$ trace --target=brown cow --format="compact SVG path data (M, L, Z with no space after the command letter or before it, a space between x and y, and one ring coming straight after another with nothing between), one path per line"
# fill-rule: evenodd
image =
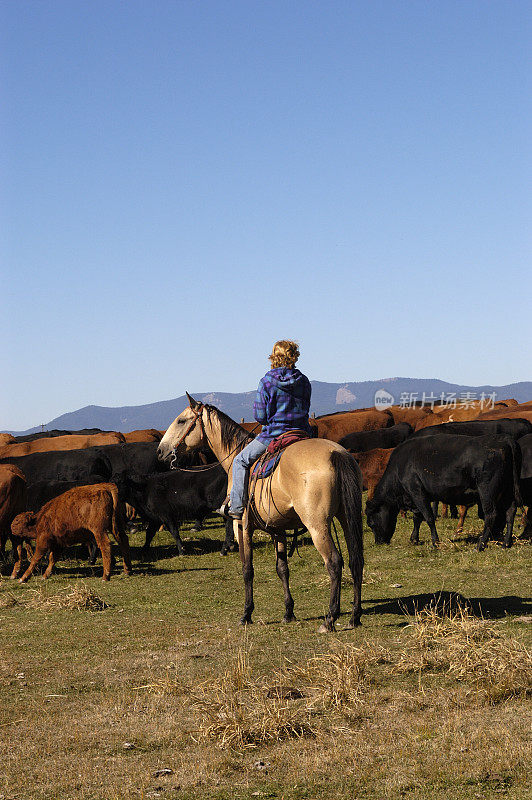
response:
M110 532L119 544L122 555L124 573L129 575L131 571L131 564L128 539L124 529L123 510L119 500L116 485L109 483L101 483L71 489L48 502L37 512L26 512L17 516L11 526L12 534L25 540L36 539L35 552L26 571L19 580L24 583L31 575L40 559L49 551L49 562L43 578L48 578L62 547L79 542L92 542L93 536L101 552L103 564L103 580L109 580L111 571L111 547L109 536ZM18 577L21 565L21 545L17 547L18 557L11 578Z
M395 405L388 408L393 417L395 425L402 422L408 422L414 429L420 421L428 416L434 416L432 411L430 408L421 406L405 407Z
M368 490L367 500L372 498L376 487L383 475L394 448L388 448L386 449L378 448L364 452L359 452L350 451L360 467L363 479L363 488Z
M124 438L126 442L158 442L161 440L163 433L155 429L139 429L123 434Z
M318 428L318 437L337 442L348 433L381 429L391 427L394 423L393 417L389 410L381 411L374 408L370 409L362 409L344 412L339 412L311 419L309 424Z
M24 508L24 500L26 485L26 479L23 473L15 466L8 464L0 464L0 555L4 556L5 552L5 544L10 534L10 527L13 520Z
M61 451L84 449L95 446L101 446L111 444L118 444L126 442L122 433L113 432L88 435L70 435L54 437L46 437L26 442L7 445L0 450L0 458L9 458L22 456L38 452Z
M525 419L532 422L532 404L526 403L504 409L496 409L480 414L477 419L480 421L487 420L512 419Z

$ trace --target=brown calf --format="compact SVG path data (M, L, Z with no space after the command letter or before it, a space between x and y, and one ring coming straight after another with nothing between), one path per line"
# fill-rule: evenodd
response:
M123 515L116 486L110 482L73 488L45 504L37 513L29 512L18 515L13 522L11 528L13 534L25 540L36 539L35 551L28 568L19 581L24 583L31 575L40 559L49 551L49 562L43 578L48 578L62 547L79 542L92 542L93 536L101 552L103 564L103 580L109 580L111 571L111 546L109 537L111 533L120 546L124 567L124 573L130 575L131 565L128 539L124 529ZM18 558L11 577L16 578L20 572L21 558L21 545L18 549Z

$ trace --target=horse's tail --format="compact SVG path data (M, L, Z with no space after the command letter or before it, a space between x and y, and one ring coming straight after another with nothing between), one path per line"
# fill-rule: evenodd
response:
M363 551L362 496L362 483L360 470L353 457L346 451L336 451L331 452L331 463L334 469L340 509L344 522L344 533L349 553L349 564L353 577L355 589L355 597L353 615L354 625L359 623L361 610L360 603L363 568L364 564Z

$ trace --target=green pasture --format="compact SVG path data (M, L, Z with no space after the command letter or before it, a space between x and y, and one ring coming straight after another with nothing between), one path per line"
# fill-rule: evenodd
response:
M244 600L238 553L219 556L224 530L213 518L199 535L183 530L191 554L179 558L169 533L157 533L151 561L139 562L142 531L131 536L134 575L123 578L119 559L110 583L100 581L101 563L93 569L69 552L46 584L37 576L24 585L11 582L4 566L0 580L0 800L28 799L195 798L238 800L245 798L395 798L449 800L530 797L530 650L532 637L531 544L519 541L508 551L493 542L480 554L473 544L481 524L473 514L461 535L454 535L454 520L437 520L442 546L433 551L427 527L422 525L422 544L416 548L408 543L412 520L401 520L390 546L375 547L371 533L366 531L363 625L354 631L346 630L352 591L344 569L341 616L336 634L319 636L316 631L328 606L328 575L310 540L304 539L289 564L297 623L281 625L284 607L272 543L264 534L255 535L255 623L244 630L238 625ZM438 601L467 622L440 631L441 613L413 615ZM100 600L108 606L100 610L83 609Z

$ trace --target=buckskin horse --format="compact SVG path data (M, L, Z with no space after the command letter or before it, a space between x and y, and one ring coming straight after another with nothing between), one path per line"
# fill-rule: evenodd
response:
M354 588L353 609L348 627L360 625L363 552L361 501L362 478L359 467L347 451L334 442L323 439L309 439L296 442L285 449L271 478L255 481L252 491L256 514L250 511L249 505L238 528L238 537L245 588L245 604L241 624L252 623L253 601L253 572L252 536L255 529L267 530L273 537L276 551L276 569L283 586L285 606L284 622L294 621L294 602L290 592L285 530L303 526L307 528L318 551L322 557L330 577L330 596L329 609L319 632L333 631L340 612L342 558L331 536L332 517L337 517L344 531ZM173 422L159 444L158 455L161 460L174 462L181 455L208 444L228 474L230 492L232 481L232 463L235 456L251 439L251 435L216 407L198 402L187 393L189 405ZM270 481L265 491L262 483Z

